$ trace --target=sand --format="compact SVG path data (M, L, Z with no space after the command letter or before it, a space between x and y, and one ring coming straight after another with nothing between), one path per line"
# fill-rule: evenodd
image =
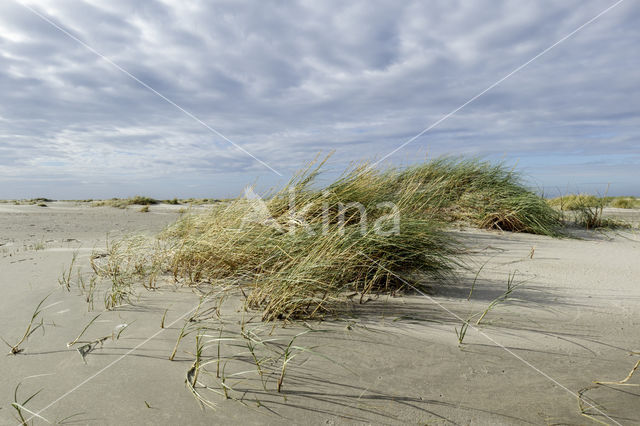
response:
M555 239L530 235L468 230L453 231L469 245L468 270L446 285L435 285L427 295L413 294L354 303L349 318L278 327L272 333L284 343L294 334L313 329L295 340L297 346L309 349L292 360L280 394L274 391L275 381L271 377L265 392L255 374L247 373L244 381L229 379L234 389L231 399L206 391L216 408L203 410L184 384L194 358L193 334L184 339L173 362L168 360L183 320L199 301L197 291L167 285L154 292L141 290L138 303L105 313L99 295L92 313L75 287L69 292L59 287L58 278L77 250L79 265L88 269L90 252L103 249L106 239L139 232L151 235L179 217L178 206L152 206L150 213L57 201L45 207L0 204L0 336L11 342L20 338L37 303L50 293L44 305L45 334L38 330L24 345L24 353L4 357L0 365L0 424L17 424L11 404L19 382L19 402L42 389L24 408L42 417L33 417L34 423L119 424L279 424L286 422L301 424L596 424L579 413L576 392L598 381L622 380L640 357L632 351L640 351L640 236L635 230L614 233L580 232L578 238ZM607 417L590 408L599 420L612 424L640 424L640 386L601 385L584 393ZM120 324L130 324L117 341L109 339L83 359L75 349L66 346L98 312L100 316L86 333L92 339L108 335ZM493 307L477 329L470 327L460 346L455 331L469 315L482 311L505 292L510 274L518 286L506 301ZM237 328L242 316L239 298L231 297L222 309L229 332ZM250 312L244 318L254 330L262 326ZM471 301L466 298L480 267ZM638 220L639 211L617 213ZM240 365L230 363L228 375L239 371ZM218 383L214 377L204 377L208 384ZM640 384L640 373L628 382ZM166 309L165 328L159 326ZM229 346L226 353L242 349Z

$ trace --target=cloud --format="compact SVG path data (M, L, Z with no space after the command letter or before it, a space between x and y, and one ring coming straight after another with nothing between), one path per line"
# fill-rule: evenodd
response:
M337 165L364 158L380 158L612 4L604 0L584 2L446 1L422 2L361 1L351 2L187 2L142 1L30 1L29 5L286 176L320 151L336 150L333 160ZM0 3L0 197L28 196L17 191L46 193L56 197L108 196L124 192L123 183L158 196L241 193L241 175L247 184L258 178L267 185L282 180L251 158L16 2ZM640 164L637 148L640 80L638 51L640 6L626 1L393 156L391 162L410 162L426 153L479 155L528 165L532 182L561 186L570 181L589 183L589 173L625 183L619 190L640 192L629 179ZM612 157L611 161L594 164L591 159Z

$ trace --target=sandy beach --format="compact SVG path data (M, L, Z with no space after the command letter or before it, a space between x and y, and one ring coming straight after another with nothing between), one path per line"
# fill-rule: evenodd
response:
M13 1L0 1L0 348L0 426L67 425L640 425L640 72L640 3L621 0L518 2L505 0L451 1L251 2L209 1Z
M469 247L468 269L446 285L439 284L428 294L408 294L356 303L341 319L276 327L270 336L292 336L309 329L295 343L310 350L292 361L282 392L262 388L256 377L234 382L234 397L226 400L213 392L206 394L216 408L203 410L184 383L194 356L193 335L185 337L173 362L168 359L186 317L199 302L196 290L166 285L155 291L140 290L136 303L106 312L99 295L92 313L76 288L66 291L57 281L77 251L77 265L88 270L90 253L103 249L107 239L134 233L154 234L179 217L177 206L153 206L150 213L57 201L46 207L0 204L0 236L1 336L10 343L20 338L38 302L49 295L43 305L44 333L40 329L23 344L23 353L5 356L0 366L0 424L17 424L12 405L17 384L19 403L41 389L25 406L24 415L36 424L209 424L214 423L275 424L286 422L301 424L589 424L593 421L581 415L576 393L598 381L617 381L625 378L639 357L640 326L640 236L633 230L603 233L582 231L579 238L552 239L548 237L466 229L454 231ZM640 423L640 386L601 385L585 392L585 403L586 412L607 423L634 424ZM119 339L108 339L83 359L75 347L66 347L98 313L85 338L107 336L124 323L129 326ZM263 329L258 313L239 313L240 300L232 297L223 306L229 329L236 327L244 314L247 325ZM485 309L505 292L509 280L518 285L505 301L494 306L477 327L472 320L461 345L456 335L464 319ZM475 280L472 298L466 299ZM635 375L628 383L640 383Z

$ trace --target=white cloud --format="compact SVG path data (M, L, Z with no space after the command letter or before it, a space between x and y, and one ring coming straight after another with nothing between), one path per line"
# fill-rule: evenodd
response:
M289 172L320 151L337 150L334 159L343 163L365 157L381 157L611 4L603 0L585 2L451 1L419 2L239 2L37 1L30 5L278 170ZM273 182L268 170L18 4L3 1L0 12L0 179L23 179L21 188L42 186L49 176L89 182L125 175L130 179L188 174L196 180L219 173L211 192L230 187L223 181L228 173L245 173L247 183L258 174ZM466 153L508 158L549 158L549 169L536 168L539 180L563 185L562 163L550 160L571 156L628 155L630 160L606 172L623 176L640 165L637 149L640 94L639 6L627 1L394 156L399 161L415 158L417 154ZM183 186L166 187L177 195ZM585 164L585 170L606 166Z

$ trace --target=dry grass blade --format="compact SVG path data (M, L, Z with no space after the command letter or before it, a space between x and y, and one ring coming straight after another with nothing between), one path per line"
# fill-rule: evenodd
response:
M41 316L42 311L41 309L42 305L47 299L50 295L45 296L35 308L29 323L21 339L17 343L13 345L9 344L6 340L2 339L10 348L10 354L16 354L20 353L24 351L24 349L20 347L34 332L41 328L45 329L44 328L44 322ZM40 317L40 321L36 323L37 317Z
M579 409L581 415L594 421L600 424L607 425L607 426L610 424L596 418L588 412L584 405L584 400L587 398L583 395L588 391L596 388L600 385L593 385L585 387L577 392L577 398ZM591 407L596 408L594 401L588 403Z
M463 345L462 344L467 332L469 324L469 320L468 319L463 322L461 326L460 331L458 331L457 327L453 329L455 330L459 345Z
M70 347L77 343L78 343L79 339L83 336L86 331L97 319L102 314L98 314L85 326L77 337L72 341L67 343L67 347Z
M628 384L627 382L631 379L633 375L640 366L640 360L638 360L627 376L627 377L619 381L606 382L604 381L594 381L594 383L599 384L619 385L630 386L640 386L640 384Z

